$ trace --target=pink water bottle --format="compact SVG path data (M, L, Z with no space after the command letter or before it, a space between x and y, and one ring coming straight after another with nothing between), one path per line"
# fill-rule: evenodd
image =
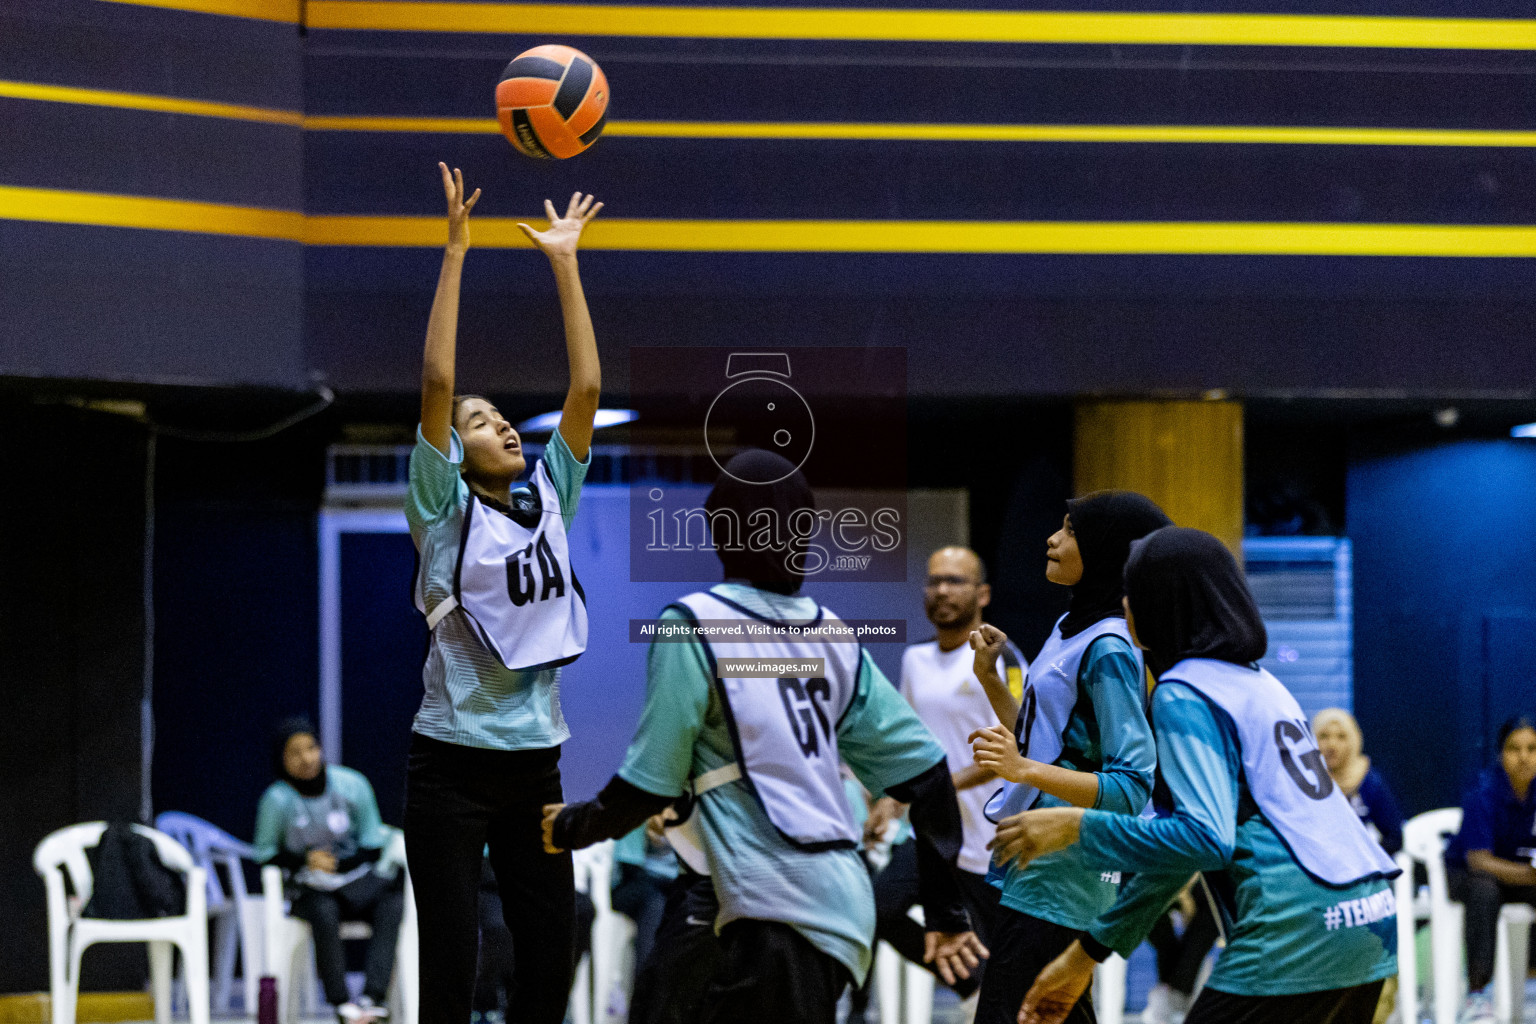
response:
M257 1016L257 1024L278 1024L278 999L276 979L270 976L264 976L259 979L259 986Z

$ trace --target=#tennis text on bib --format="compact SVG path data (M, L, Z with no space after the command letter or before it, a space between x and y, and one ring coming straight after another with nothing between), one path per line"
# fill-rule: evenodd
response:
M1245 779L1257 806L1302 869L1316 881L1340 888L1373 878L1393 878L1399 873L1394 861L1367 832L1345 796L1331 778L1302 710L1291 693L1269 672L1211 659L1186 659L1162 675L1159 681L1187 684L1229 715L1237 729Z
M815 677L726 677L713 680L727 717L737 761L694 780L694 798L740 775L762 805L769 820L786 841L803 849L856 848L859 837L842 785L836 727L856 695L861 648L857 643L767 638L725 642L703 638L713 672L722 659L822 660L825 674ZM793 625L763 618L710 592L699 592L678 602L697 622L732 620L776 626ZM835 616L821 607L814 624L837 624ZM692 837L685 832L680 838L687 843Z
M553 667L574 661L585 649L589 632L584 594L570 563L568 542L558 495L543 460L537 461L531 481L542 511L533 527L522 525L471 494L464 518L453 595L427 612L420 584L416 589L416 603L432 629L455 608L462 611L484 645L511 671Z
M1103 619L1070 638L1061 637L1060 619L1040 652L1030 664L1023 691L1019 715L1015 725L1015 736L1020 754L1037 762L1053 764L1062 754L1068 721L1078 698L1078 679L1083 659L1093 642L1106 635L1119 636L1132 646L1125 620L1117 616ZM1034 786L1005 782L986 804L985 815L994 823L1032 807L1041 792Z

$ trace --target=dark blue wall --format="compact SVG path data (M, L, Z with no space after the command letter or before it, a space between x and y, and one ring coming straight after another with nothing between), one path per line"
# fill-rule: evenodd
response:
M1504 440L1463 442L1400 452L1383 447L1358 452L1348 474L1348 530L1354 550L1355 644L1355 706L1366 737L1366 749L1398 788L1408 814L1457 803L1462 788L1476 771L1491 762L1495 729L1511 713L1536 709L1536 442Z

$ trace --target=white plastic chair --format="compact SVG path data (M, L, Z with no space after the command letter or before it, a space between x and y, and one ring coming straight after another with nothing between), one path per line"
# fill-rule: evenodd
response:
M156 816L155 827L184 846L207 875L207 913L214 926L212 1006L220 1012L233 1013L233 979L237 948L241 962L244 1000L241 1007L248 1015L255 1012L261 957L259 926L251 929L248 922L259 921L260 899L248 893L242 861L253 859L253 848L201 818L184 812L168 811Z
M605 841L572 853L576 890L588 894L594 905L590 956L577 965L570 1004L572 1024L602 1024L614 1017L623 1018L625 981L623 968L635 934L633 923L612 909L611 893L614 868L613 841Z
M208 1024L210 1018L205 871L195 864L190 853L170 837L146 826L132 825L135 832L152 840L163 865L184 875L186 886L186 913L180 916L140 920L97 919L80 916L93 893L93 874L85 851L98 845L107 825L104 821L72 825L48 835L34 850L33 866L45 883L49 928L50 989L53 1024L75 1024L81 957L86 947L100 942L143 942L148 944L156 1022L167 1024L171 1018L173 947L180 948L186 967L186 984L191 1024ZM67 896L65 875L74 894L73 901Z
M930 1024L936 980L927 968L903 959L889 943L880 942L875 953L876 996L878 1001L881 1024ZM924 922L922 906L913 906L907 915L920 924Z
M1416 816L1404 825L1404 850L1425 865L1429 881L1434 1016L1435 1024L1454 1024L1465 994L1464 951L1464 907L1450 900L1443 856L1444 842L1461 827L1461 808L1442 808ZM1523 1013L1529 934L1536 914L1527 904L1505 904L1498 921L1493 989L1494 1014L1501 1024L1519 1024ZM1400 914L1399 935L1403 927Z
M1416 898L1414 882L1414 858L1405 850L1394 856L1401 873L1394 881L1394 894L1397 910L1397 951L1399 971L1399 985L1397 995L1397 1019L1404 1024L1417 1024L1420 1020L1416 936L1417 922L1429 916L1428 899L1422 901Z
M295 1024L300 1014L314 1015L315 978L312 935L308 922L288 915L289 906L284 896L282 871L273 864L262 869L264 953L265 972L276 979L279 998L279 1019L286 1024ZM406 862L404 833L390 828L390 836L375 870L384 871L397 867L404 875L404 907L397 942L394 968L388 1004L393 1024L416 1024L418 1017L419 975L419 944L413 888ZM340 927L342 940L361 940L371 937L371 928L366 922L346 921Z
M1093 996L1096 1017L1101 1024L1123 1024L1127 992L1128 962L1116 952L1112 954L1097 966L1094 973Z

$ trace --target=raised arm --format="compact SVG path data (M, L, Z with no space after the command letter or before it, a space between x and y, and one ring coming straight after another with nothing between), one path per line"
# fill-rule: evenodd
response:
M558 216L552 203L546 199L545 208L551 224L545 231L537 232L526 223L517 225L549 259L555 276L563 316L570 375L570 380L558 430L567 446L578 461L584 461L588 455L601 388L601 374L594 330L578 272L577 249L582 230L604 206L592 196L574 193L563 218Z
M1005 679L998 671L998 661L1008 642L1006 634L995 626L984 623L970 634L969 643L973 651L973 670L985 693L1001 725L1011 731L1015 727L1021 704L1012 694Z
M468 216L481 194L479 188L466 201L462 173L458 168L451 170L441 161L439 165L448 208L448 240L428 324L423 363L421 399L421 429L426 442L451 459L451 419L455 380L455 351L461 275L465 255L469 246Z

